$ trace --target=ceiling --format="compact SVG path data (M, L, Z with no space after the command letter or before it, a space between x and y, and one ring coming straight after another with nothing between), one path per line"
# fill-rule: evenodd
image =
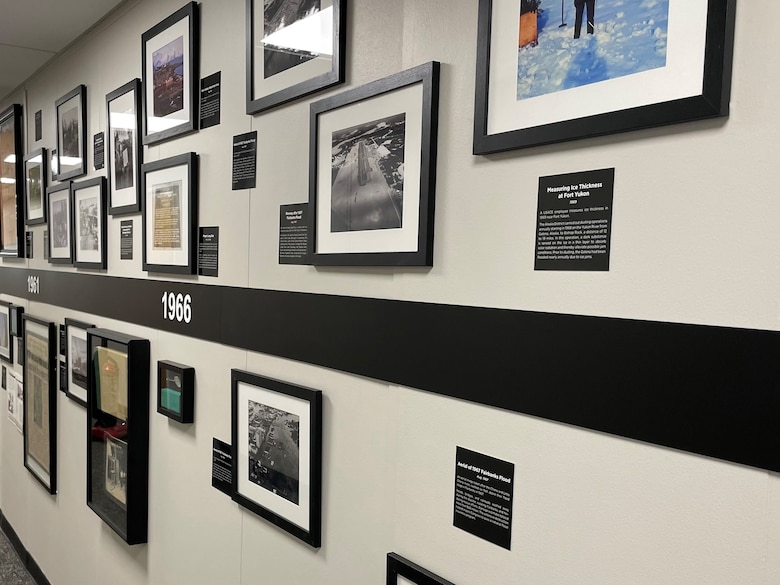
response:
M0 100L21 84L50 59L60 52L125 0L0 0Z

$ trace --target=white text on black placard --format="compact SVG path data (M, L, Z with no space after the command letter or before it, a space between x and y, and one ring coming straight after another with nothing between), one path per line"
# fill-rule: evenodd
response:
M279 260L279 264L308 264L308 203L280 205Z
M233 136L232 190L250 189L256 187L256 165L257 143L257 131L247 133Z

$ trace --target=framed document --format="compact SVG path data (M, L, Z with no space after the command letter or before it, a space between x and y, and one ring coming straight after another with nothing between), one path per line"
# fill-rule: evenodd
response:
M232 498L241 505L314 547L319 547L321 542L322 403L322 393L236 369L231 371L232 393L232 443L234 470L232 481Z
M261 112L343 82L345 66L346 18L346 0L246 0L246 108L248 115Z
M142 174L144 198L143 204L143 269L150 272L162 272L186 274L194 274L197 267L197 245L198 157L194 152L185 154L143 165Z
M194 419L194 394L195 368L174 362L160 360L158 366L157 412L181 423L192 423Z
M55 264L73 264L73 236L72 231L73 219L71 201L71 182L67 181L49 187L46 194L47 199L48 217L47 221L49 237L48 242L49 262Z
M107 265L107 245L106 180L103 176L73 183L71 187L72 199L74 254L74 264L77 268L94 269L105 269Z
M39 149L27 155L24 159L25 193L25 206L26 214L25 223L29 225L46 224L47 211L45 202L47 171L46 149Z
M0 300L0 359L13 364L12 323L12 303Z
M106 95L107 115L107 143L108 206L110 215L122 215L141 211L140 188L140 167L142 163L143 149L139 131L142 125L141 84L139 79L135 79Z
M93 328L94 325L71 319L66 317L65 321L66 333L66 350L67 382L65 390L67 396L82 406L86 407L89 359L87 347L87 330Z
M199 10L196 2L190 2L142 35L142 57L144 114L143 123L144 133L143 144L150 145L194 131L198 129L197 107L199 91Z
M80 85L60 98L56 102L57 150L56 149L57 169L55 179L60 182L87 174L87 146L86 111L86 89L85 85Z
M453 583L438 576L403 557L395 553L388 553L387 558L387 574L386 585L454 585Z
M24 240L25 236L24 229L25 214L24 197L24 175L22 133L22 106L15 104L0 113L0 176L12 179L11 181L0 181L0 257L16 257L23 258L25 254Z
M87 505L129 544L146 543L148 524L148 499L149 361L150 343L146 340L103 329L91 328L86 330L87 361Z
M24 326L24 422L23 426L24 444L24 465L43 486L52 494L56 494L57 460L56 438L58 362L56 358L56 327L54 323L44 321L26 314L23 316Z

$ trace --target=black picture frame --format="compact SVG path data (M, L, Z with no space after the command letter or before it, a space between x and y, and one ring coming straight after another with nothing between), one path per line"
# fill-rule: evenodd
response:
M56 122L56 155L57 170L54 179L60 181L71 179L87 174L87 90L85 85L79 85L55 101Z
M321 545L322 447L322 392L233 368L231 372L231 403L233 471L231 496L234 501L316 549ZM294 464L284 456L282 465L275 465L275 458L286 454L285 443L298 440L298 456ZM263 434L263 444L251 446L258 432ZM266 434L258 425L262 416L264 423L271 427Z
M158 365L157 404L157 412L180 423L187 424L194 422L194 401L195 369L190 366L166 360L159 360Z
M24 360L23 383L24 389L23 426L24 448L24 465L41 485L51 494L57 494L57 409L58 363L56 356L56 324L25 314L23 318Z
M76 268L85 269L102 270L107 268L107 217L106 194L106 180L104 176L71 183L71 205L73 252L73 264Z
M344 82L346 58L346 24L347 0L325 0L321 3L297 2L296 19L286 26L278 28L275 33L292 25L300 26L305 19L329 19L331 26L331 54L285 48L282 52L268 49L262 39L255 40L256 24L263 23L263 28L274 26L274 17L270 18L270 23L266 24L264 3L257 0L246 0L246 114L260 113ZM293 5L293 0L287 0L277 4L276 14L282 13L288 5ZM311 41L311 35L304 35L302 39ZM256 51L262 51L262 59L255 55ZM318 28L326 28L319 24Z
M198 156L193 151L162 160L144 164L142 168L142 256L143 270L150 272L185 274L195 274L197 269L198 187ZM169 225L156 229L154 223L160 216L158 209L171 208ZM174 206L178 204L179 208L177 213Z
M446 580L401 556L392 552L387 555L386 585L399 585L398 577L400 576L416 585L455 585L450 581Z
M190 133L198 130L200 35L199 10L197 2L190 2L142 34L143 125L143 145L151 145ZM176 72L181 67L182 73Z
M108 214L115 216L137 213L141 211L141 183L140 170L143 163L143 142L139 133L142 127L143 113L141 100L142 88L140 79L136 78L106 95L107 127L106 134L107 166Z
M150 344L148 340L104 329L95 328L87 330L87 345L89 357L86 429L87 437L87 505L129 545L146 543L148 535L148 481Z
M68 398L80 405L86 407L88 394L89 363L90 363L87 345L87 332L96 325L70 318L65 318L65 339L66 347L64 352L66 369L66 381L63 389Z
M13 342L12 321L13 317L12 312L12 303L0 300L0 359L13 365Z
M0 182L0 258L25 258L25 232L24 228L25 210L23 144L22 106L18 104L13 104L0 113L0 175L13 180L10 182Z
M25 225L38 225L47 223L47 208L46 197L47 189L48 163L46 149L42 148L28 154L24 158Z
M72 194L70 180L50 186L46 192L47 221L48 231L48 262L54 264L72 264L74 248Z
M433 61L310 104L309 204L309 255L313 265L370 266L433 266L433 254L439 83L440 63ZM355 185L367 195L359 199L363 204L353 204ZM375 138L381 135L384 142L378 147ZM405 166L403 175L398 172L401 162Z
M21 337L23 330L23 322L22 317L24 313L24 308L20 305L10 305L10 332L12 337Z
M520 85L511 91L511 76L491 75L492 68L499 71L505 55L507 68L512 60L518 68L518 46L512 51L506 42L501 44L502 52L493 51L493 39L506 39L509 32L501 33L505 28L516 26L517 20L495 12L510 9L502 0L479 0L473 154L479 155L691 121L728 115L730 90L736 0L708 0L706 15L688 17L693 28L706 17L706 35L695 42L680 33L674 48L682 57L689 53L695 66L691 70L670 68L663 64L657 71L662 71L664 76L650 77L631 75L608 80L620 79L621 86L610 85L609 91L597 83L584 87L570 88L565 96L557 89L543 97L536 94L533 103L524 109L516 98ZM646 90L651 85L664 88L665 95L656 95ZM588 114L582 114L582 103L588 103ZM572 107L572 115L565 114L569 103ZM692 61L687 57L674 62ZM694 83L689 90L686 83ZM514 38L518 37L515 27Z

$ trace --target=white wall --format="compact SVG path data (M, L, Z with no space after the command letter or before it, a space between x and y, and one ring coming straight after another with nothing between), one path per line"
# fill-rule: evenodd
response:
M717 584L768 585L780 582L780 478L774 474L305 365L0 295L26 306L29 313L59 322L69 316L151 339L152 363L162 358L197 365L196 422L185 428L151 411L149 544L129 548L85 506L85 410L59 395L59 495L51 498L22 466L22 438L5 416L0 417L0 507L53 585L150 585L287 582L297 585L359 585L384 582L385 553L395 550L460 585L507 584ZM432 59L442 61L435 265L431 270L323 269L277 265L278 205L307 200L308 99L253 118L244 114L244 1L202 0L202 76L222 70L222 125L145 150L146 162L193 150L201 155L200 225L221 225L220 279L199 278L203 283L777 330L780 326L780 229L775 180L780 58L776 33L780 4L766 0L738 2L731 117L486 157L471 156L477 0L352 0L348 14L347 84L315 97L333 94ZM235 366L323 390L325 396L323 546L317 552L236 505L210 485L211 439L230 440L230 369ZM180 7L181 0L133 0L0 104L24 103L27 150L54 146L54 100L80 83L88 86L88 136L105 128L105 94L140 74L140 34ZM611 265L608 273L536 272L532 269L538 176L616 166ZM497 548L451 526L455 449L459 445L516 463L516 481L512 551ZM259 130L258 189L230 191L231 136L252 130ZM143 278L139 236L133 262L119 262L119 219L109 221L109 274ZM70 271L42 260L43 227L34 227L36 258L4 265ZM33 144L34 112L43 109L43 141Z

